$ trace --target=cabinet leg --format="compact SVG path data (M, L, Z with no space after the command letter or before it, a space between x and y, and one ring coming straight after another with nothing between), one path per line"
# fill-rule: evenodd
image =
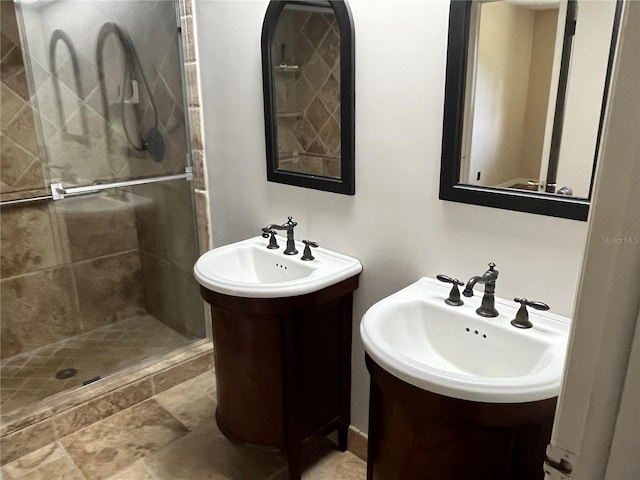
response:
M338 447L341 452L345 452L347 450L348 446L348 425L342 425L338 427Z
M301 480L301 450L300 446L294 448L290 448L287 452L287 456L289 476L289 480Z

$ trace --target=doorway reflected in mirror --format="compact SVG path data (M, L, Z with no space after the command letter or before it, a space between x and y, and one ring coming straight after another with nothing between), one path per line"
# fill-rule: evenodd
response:
M571 191L574 197L589 198L607 70L616 3L612 1L588 2L570 0L566 1L474 1L471 7L463 138L461 157L460 183L561 194Z
M597 160L622 7L622 0L521 0L475 1L452 0L450 6L439 199L444 200L586 221L591 199L592 180Z

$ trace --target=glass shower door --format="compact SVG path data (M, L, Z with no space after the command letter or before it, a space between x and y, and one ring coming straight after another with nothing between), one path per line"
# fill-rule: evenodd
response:
M2 271L2 347L3 387L3 408L21 405L74 386L92 382L152 356L179 348L205 336L202 306L191 269L198 255L183 83L180 41L175 2L65 0L54 2L27 2L16 5L25 76L28 80L34 141L33 166L41 172L42 188L2 199L3 257L11 267ZM22 157L12 156L9 161L24 162Z

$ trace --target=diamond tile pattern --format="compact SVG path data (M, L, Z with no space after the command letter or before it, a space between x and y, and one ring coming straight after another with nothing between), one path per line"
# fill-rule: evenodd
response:
M182 98L182 81L172 1L137 1L130 11L131 2L112 1L88 2L70 0L59 2L44 15L39 9L23 9L24 39L18 39L15 12L10 2L3 2L0 75L2 82L2 168L0 193L7 194L44 188L46 177L74 185L184 172L186 153L185 115ZM100 83L96 61L97 34L104 22L113 22L131 35L149 86L147 90L141 74L137 73L138 99L122 105L119 98L131 96L131 85L122 85L123 71L122 50L112 34L106 37L102 50L104 84ZM146 152L139 152L129 145L122 127L121 116L126 119L132 139L140 139L154 124L150 95L154 96L158 112L158 128L165 138L166 156L162 163L152 162ZM26 70L30 70L31 92L27 80ZM39 176L34 175L33 163L38 166ZM74 10L74 16L64 15L67 10Z
M81 385L85 381L98 377L103 377L119 369L156 355L165 353L188 344L191 341L149 315L141 315L59 341L40 348L4 359L0 365L1 409L5 411L41 400L58 392ZM71 378L60 380L55 375L59 370L73 368L79 372Z
M281 159L279 165L281 169L310 173L326 176L340 176L340 39L335 15L327 13L298 11L285 9L280 16L274 39L277 64L298 65L298 71L275 70L275 91L278 114L278 145Z
M34 124L33 110L31 106L26 80L21 47L18 42L2 33L0 37L2 56L0 60L0 106L2 111L1 124L0 147L2 151L0 158L0 193L32 190L44 187L44 179L38 155L39 151ZM2 23L8 22L14 18L5 18Z

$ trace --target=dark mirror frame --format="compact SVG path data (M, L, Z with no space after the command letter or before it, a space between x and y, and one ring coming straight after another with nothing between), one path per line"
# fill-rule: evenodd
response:
M268 6L263 24L261 37L265 130L266 137L267 181L350 195L355 195L355 54L353 21L348 5L343 1L328 1L335 14L340 36L340 52L341 142L341 174L339 179L278 169L277 127L274 89L273 64L274 51L273 39L280 14L287 4L318 5L315 1L284 1L272 0Z
M530 192L472 185L460 183L460 165L465 99L466 75L472 2L468 0L452 0L450 7L444 110L440 187L439 199L445 200L570 219L583 221L587 220L598 152L610 82L614 51L618 35L618 28L622 1L617 2L615 17L600 119L593 166L591 187L589 198L579 198L539 192L534 193Z

